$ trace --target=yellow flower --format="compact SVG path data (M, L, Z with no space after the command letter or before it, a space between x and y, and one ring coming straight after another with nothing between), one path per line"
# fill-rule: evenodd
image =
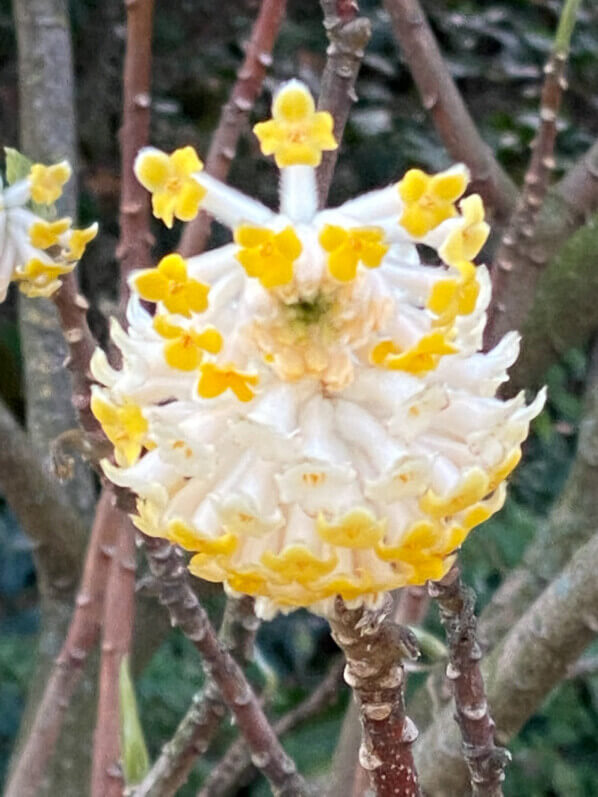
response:
M46 249L59 244L59 237L69 229L71 224L71 219L67 217L51 222L40 219L29 226L29 235L31 243L36 249Z
M141 271L134 279L135 286L141 297L149 301L156 302L161 301L169 312L179 314L189 318L192 312L199 313L205 311L208 305L208 299L209 287L198 281L188 278L186 261L179 254L170 254L163 258L156 268Z
M200 202L207 191L191 176L204 167L192 146L188 146L174 151L171 155L153 148L146 148L138 154L135 164L135 173L141 184L152 193L152 205L154 216L163 220L167 227L171 228L175 217L182 221L189 221L197 215Z
M62 264L54 262L47 263L38 258L32 258L22 267L17 269L14 275L15 281L19 282L19 288L21 292L30 297L49 296L61 286L58 277L71 272L74 268L74 264Z
M77 230L73 230L70 235L68 241L69 248L64 256L69 260L73 260L77 261L82 258L88 243L96 237L98 230L98 224L94 223L85 229Z
M144 446L145 439L148 429L148 422L144 417L140 407L133 403L125 403L122 407L110 403L96 394L91 398L91 411L100 423L106 435L114 447L116 462L122 467L129 467L136 462Z
M468 261L461 261L454 264L460 273L459 278L451 277L437 281L432 288L426 304L427 308L439 316L434 325L444 325L449 324L459 315L469 315L474 311L479 293L479 285L474 264Z
M370 359L373 364L392 370L401 370L414 374L424 373L435 369L442 356L456 353L457 349L447 341L444 332L438 331L424 336L414 347L402 352L392 340L381 340L373 349L370 354Z
M279 233L274 233L271 229L243 225L235 230L234 235L235 242L242 248L235 255L250 277L256 277L266 289L277 287L289 283L293 276L293 263L301 254L302 246L292 227L287 227Z
M475 193L460 201L460 208L463 218L463 222L461 226L455 228L449 235L438 251L443 260L450 265L456 265L464 261L471 261L477 256L487 240L491 228L485 221L484 207L481 197Z
M51 166L39 164L32 165L29 175L30 189L33 201L43 204L53 204L61 195L63 186L69 179L71 175L71 167L67 161L63 161L59 163Z
M370 227L346 229L333 225L325 225L320 234L319 239L322 248L329 253L328 262L328 268L333 277L340 281L345 282L354 280L359 262L369 268L377 268L388 250L388 245L384 243L384 233L381 229Z
M222 336L214 327L210 327L200 333L173 324L165 316L159 315L154 318L153 324L154 328L160 335L168 340L164 347L164 354L166 362L173 368L185 371L191 371L198 367L203 357L203 350L214 354L220 351L222 344Z
M338 561L337 557L333 555L326 559L317 558L305 545L291 545L283 550L280 554L276 555L268 551L262 555L261 561L266 567L284 578L285 583L295 581L306 587L323 576L332 572L336 566Z
M336 149L338 145L333 134L333 120L331 115L324 111L316 111L312 96L304 86L292 80L275 97L272 108L272 119L255 125L254 132L259 140L264 155L274 154L277 166L281 168L296 165L318 166L322 158L322 151Z
M405 205L400 222L410 235L417 237L422 237L439 225L443 221L458 214L453 204L463 193L467 185L467 176L465 170L448 170L435 175L429 175L418 169L410 169L398 184L399 194Z
M251 374L238 371L232 366L220 367L213 363L206 363L200 366L201 373L198 385L198 394L204 398L213 398L219 396L229 388L241 402L248 402L254 397L254 393L249 386L254 386L258 384L259 378L256 374Z
M316 520L316 529L318 534L325 542L339 546L358 549L365 549L370 548L382 538L386 530L387 523L386 519L378 520L369 510L362 508L357 508L347 513L336 523L329 523L321 513Z

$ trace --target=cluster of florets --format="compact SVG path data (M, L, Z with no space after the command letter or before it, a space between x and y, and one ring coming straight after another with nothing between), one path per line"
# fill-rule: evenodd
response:
M60 286L60 278L73 270L83 255L87 244L97 235L97 223L83 230L73 229L70 217L55 218L54 203L60 198L64 185L71 176L71 168L67 161L50 166L34 163L24 177L5 187L0 178L0 301L4 300L10 281L17 282L20 290L28 296L51 296Z
M254 594L260 614L308 605L324 611L333 597L372 602L385 590L443 577L469 531L503 506L506 478L518 462L530 420L541 410L543 395L527 407L523 396L504 402L494 397L518 351L518 335L510 333L491 353L480 352L490 290L487 269L473 264L489 233L480 196L466 196L468 169L458 165L434 177L414 168L399 182L331 209L317 211L315 172L323 151L335 148L330 114L316 111L309 90L294 80L275 96L272 119L254 128L265 154L273 154L281 171L281 207L277 213L206 175L195 152L188 147L169 155L149 147L139 152L135 173L152 195L154 214L171 227L175 218L189 222L202 207L232 230L232 243L188 260L169 254L154 268L132 274L127 332L114 321L111 335L122 354L122 369L113 371L100 350L91 363L96 380L92 408L114 446L114 460L103 462L107 477L138 495L136 525L147 534L164 537L193 552L189 569L201 578L224 583L229 592ZM439 263L427 266L420 261L420 244L437 251Z

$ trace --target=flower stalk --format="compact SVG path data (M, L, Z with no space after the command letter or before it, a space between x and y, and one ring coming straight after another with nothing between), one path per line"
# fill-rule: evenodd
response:
M379 609L350 609L339 598L335 604L335 612L330 621L333 637L346 656L345 680L352 688L359 704L363 735L359 755L360 764L368 773L377 797L388 797L399 794L405 797L418 797L420 790L411 748L418 735L416 727L405 713L403 660L416 658L418 654L417 644L410 630L390 622L388 618L391 608L391 600L387 595Z

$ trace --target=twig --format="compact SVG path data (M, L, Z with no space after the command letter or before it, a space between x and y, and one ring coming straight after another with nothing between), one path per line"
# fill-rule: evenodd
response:
M195 646L203 657L205 670L213 679L230 709L251 750L254 764L259 767L271 783L274 793L283 797L300 797L309 793L306 785L297 772L294 762L287 756L270 725L241 669L218 640L206 614L189 584L186 562L181 551L162 539L143 536L144 544L150 568L154 576L159 580L161 588L160 601L167 607L173 624L178 625Z
M356 16L359 10L357 0L321 0L324 17L324 26L329 41L326 64L322 75L318 109L331 112L334 120L334 133L336 140L340 145L352 103L356 100L355 85L365 50L371 36L371 26L368 18ZM318 169L317 179L320 208L325 205L338 156L338 149L323 153L322 162Z
M333 781L328 796L341 795L345 797L349 792L355 797L359 797L367 791L368 785L367 772L359 765L358 752L360 743L359 714L355 702L351 701L347 708L332 765ZM428 609L430 600L426 587L414 586L398 590L395 594L395 605L393 619L396 624L403 626L412 626L421 623Z
M399 590L394 619L399 625L418 625L423 622L427 613L429 605L429 596L425 586L412 586Z
M509 217L516 201L517 193L515 186L499 165L488 145L483 141L441 54L436 40L418 0L384 0L384 5L390 16L394 32L418 89L424 108L429 111L441 141L454 159L465 163L470 169L472 176L471 190L479 193L499 223Z
M496 725L496 740L503 745L516 732L551 691L566 675L567 670L594 638L598 629L598 579L594 576L598 556L598 533L577 551L571 561L513 626L505 639L481 665L488 699ZM416 750L416 760L425 793L465 794L467 786L467 771L461 755L459 733L454 725L451 708L447 708L436 714L432 725L423 733Z
M91 797L121 797L123 789L123 779L119 761L120 756L119 677L120 668L123 657L129 654L132 640L135 609L135 530L127 517L121 514L118 520L116 548L109 572L104 605L97 720L94 737L91 791Z
M191 707L180 723L171 740L167 742L141 784L133 791L133 797L172 797L186 781L197 757L205 752L219 728L226 713L226 707L213 679L208 678L204 688L194 696ZM239 600L228 598L219 635L220 642L241 666L251 659L255 637L259 623L253 611L253 598L244 595Z
M399 794L408 797L417 797L420 793L411 747L417 736L417 730L405 713L404 700L404 672L401 661L407 656L413 659L417 654L417 646L411 632L389 621L388 617L391 607L391 600L388 595L382 607L374 610L364 608L348 609L339 598L336 602L334 615L330 620L333 637L346 655L345 680L352 688L359 703L363 733L363 739L359 754L360 765L368 771L377 797L388 797Z
M237 793L238 789L249 784L255 775L255 769L251 761L251 756L244 741L241 736L231 745L223 758L210 772L197 797L226 797ZM307 720L318 714L323 708L335 700L339 693L339 685L344 665L342 657L333 663L325 677L309 697L278 720L274 725L274 731L279 738L286 734Z
M69 352L63 364L70 370L72 378L72 396L71 401L77 412L79 423L89 438L94 441L101 441L105 437L100 425L91 412L91 375L89 369L89 364L97 344L88 326L87 318L88 302L79 292L74 274L68 274L63 279L61 287L52 297L58 313L59 321Z
M508 633L518 618L532 603L564 566L573 554L592 537L596 530L596 518L598 514L598 462L595 455L598 450L598 342L593 349L584 400L584 408L580 426L576 452L566 484L546 520L541 523L525 553L521 565L511 571L495 593L481 616L479 631L480 639L487 650L497 644L504 635Z
M51 592L69 594L75 589L79 570L84 557L87 543L87 531L83 523L61 493L55 481L48 477L36 453L32 450L30 441L4 404L0 403L0 488L21 526L36 548L38 558L44 560L44 569Z
M563 92L567 85L565 74L571 34L580 0L567 0L564 6L552 53L544 69L545 74L540 103L540 125L532 146L532 154L524 180L524 186L498 250L492 271L493 293L485 333L485 347L491 348L511 329L520 329L531 306L539 274L548 262L549 254L544 248L533 245L535 226L549 186L550 176L555 165L554 150L557 132L557 120Z
M598 671L598 655L583 657L568 668L566 677L570 680L577 678L585 678L589 676L594 676Z
M244 61L240 69L229 100L222 110L218 126L213 136L205 165L207 173L225 182L235 154L239 138L261 88L267 68L272 62L271 54L286 11L286 0L262 0L260 10L255 22L247 47ZM211 219L206 213L202 212L185 227L181 240L179 250L183 256L191 256L204 250L210 233Z
M151 250L153 239L150 232L149 195L135 177L133 170L134 160L138 151L148 143L150 119L151 93L151 49L154 0L125 0L127 33L123 77L123 108L122 125L119 136L121 151L121 194L119 219L120 227L120 239L116 253L120 263L121 275L120 300L122 316L128 298L127 277L132 270L149 266L151 262Z
M104 491L99 503L91 535L81 583L68 633L47 684L26 742L5 792L5 797L34 797L57 742L64 717L70 700L83 672L83 668L90 652L98 641L103 603L110 563L114 551L119 513L113 505L114 495L109 491Z
M451 681L456 711L456 718L463 740L463 754L469 770L472 793L475 797L503 797L504 769L510 759L510 755L506 749L496 746L494 742L494 722L490 715L480 668L481 650L476 638L475 595L471 589L463 584L458 567L454 566L441 582L428 582L428 592L437 601L441 621L447 636L449 651L449 662L447 666L447 678Z

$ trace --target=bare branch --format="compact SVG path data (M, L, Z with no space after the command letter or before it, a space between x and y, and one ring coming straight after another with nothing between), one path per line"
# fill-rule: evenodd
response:
M395 34L418 89L424 108L429 111L439 136L452 158L468 165L472 175L471 190L480 194L488 208L500 223L510 216L516 201L517 189L496 160L489 146L483 141L441 54L436 40L418 0L384 0L384 5L390 16Z
M13 4L18 45L20 131L21 147L28 157L51 163L67 157L76 171L77 156L73 90L74 82L67 0L16 0ZM27 427L34 447L41 458L47 457L52 439L74 425L74 413L68 411L71 389L69 376L62 364L66 353L63 338L51 302L39 299L33 301L20 297L19 308L21 340L23 350L27 413ZM95 493L90 475L86 468L79 466L74 479L64 488L74 505L82 514L91 519L95 502ZM76 186L72 180L60 204L60 208L72 217L76 217ZM41 573L44 564L39 562Z
M286 11L286 0L263 0L247 46L245 58L239 72L229 100L222 110L218 126L213 136L206 162L206 172L225 182L235 154L239 138L261 89L267 68L272 60L271 54ZM185 227L181 240L179 250L183 256L191 256L204 250L210 233L211 219L206 213L202 212Z
M359 704L362 725L363 739L359 754L360 765L369 772L372 785L378 797L402 794L417 797L420 793L411 747L417 736L417 730L405 713L404 700L404 670L401 661L407 656L411 658L417 655L417 646L411 632L389 621L388 617L392 602L388 595L382 607L375 610L362 607L354 610L348 609L339 597L336 602L334 615L330 620L333 637L346 655L345 679L352 688Z
M522 345L520 357L511 369L509 382L504 385L504 396L516 394L521 389L539 387L544 381L548 368L563 357L573 346L584 346L598 328L595 310L598 301L598 273L590 254L598 245L598 214L594 216L571 236L559 250L560 241L555 241L557 254L551 259L547 268L539 277L532 305L523 327ZM559 217L553 215L554 222L549 233L554 240L554 233L560 222ZM551 251L551 239L544 238L543 248Z
M287 756L270 725L241 669L218 640L206 614L189 584L186 564L181 551L164 540L143 535L144 543L151 571L161 584L160 600L168 609L172 622L180 627L202 655L206 672L210 674L235 717L236 721L252 752L253 761L270 781L274 792L282 797L300 797L309 793L307 786L297 772L294 762Z
M524 555L521 565L511 571L494 595L482 614L480 622L480 637L484 645L489 648L496 644L513 626L519 616L538 596L564 566L573 554L592 537L596 530L596 519L598 515L598 460L596 456L598 449L598 347L595 347L585 398L585 407L580 426L576 455L565 486L547 520L541 524Z
M85 663L99 636L104 596L120 515L113 504L114 496L111 491L104 491L99 503L92 531L81 583L74 611L66 638L46 686L28 737L8 784L5 797L35 797L38 793L38 787L55 748L70 699L81 677Z
M475 595L472 590L463 584L458 567L454 566L441 582L429 582L428 591L438 604L441 621L446 633L449 647L449 662L447 666L447 678L451 681L456 710L456 719L461 732L463 755L468 767L473 797L503 797L504 768L510 759L510 755L506 749L496 746L494 742L494 722L490 715L480 668L481 650L476 638Z
M229 748L222 760L212 769L197 797L232 797L243 786L248 785L255 776L256 771L251 761L251 757L243 738L239 737ZM279 738L286 734L307 720L315 716L338 696L340 683L344 664L342 657L338 657L325 677L309 696L277 721L274 725L274 730Z
M124 783L119 763L120 753L119 676L121 663L124 657L129 655L132 641L135 606L135 574L136 568L135 545L135 530L128 518L121 514L119 518L116 544L108 578L104 605L97 721L95 727L91 788L91 797L121 797Z
M49 592L71 598L87 543L87 531L81 520L69 505L56 482L50 479L40 463L38 455L32 450L30 441L4 404L0 402L0 463L0 489L25 532L34 543L38 560L43 562L43 570L47 578Z
M219 728L226 713L226 706L213 679L208 678L204 688L194 696L191 707L180 723L172 738L164 745L160 754L141 784L134 790L133 797L168 797L176 794L179 788L186 782L197 757L205 753ZM254 641L259 623L253 611L253 598L244 595L239 600L228 598L219 635L220 642L241 666L252 658Z
M521 328L532 303L541 270L546 267L549 255L547 249L535 245L534 234L539 214L548 191L550 176L555 165L554 150L557 132L557 122L563 91L566 87L565 71L569 53L569 39L561 35L561 24L555 38L555 44L544 70L545 75L540 102L540 124L532 146L532 155L524 180L524 186L497 252L492 271L492 301L485 330L485 348L493 348L508 330ZM568 0L563 7L562 19L569 20L572 6L574 19L579 0Z
M598 579L594 576L598 556L598 533L577 551L570 562L511 629L506 638L482 665L488 700L496 725L496 738L503 745L516 732L556 685L565 677L570 664L576 660L595 636L598 625ZM465 794L467 786L467 770L460 754L459 733L453 723L451 708L445 708L422 735L415 754L423 789L430 794Z
M354 0L320 0L324 15L324 25L329 41L326 64L322 76L318 109L330 111L334 120L334 135L340 146L352 103L356 100L355 85L365 50L371 36L371 26L367 17L358 17L358 3ZM317 179L320 208L325 205L338 156L338 149L323 153L322 162L318 169Z
M149 195L133 174L133 165L137 152L147 144L149 135L151 96L151 49L154 0L125 0L127 28L123 81L123 107L122 126L119 134L121 151L121 193L119 221L120 225L120 240L117 250L121 270L120 309L123 316L128 297L127 276L135 269L151 266L151 249L153 241L150 231L150 216Z

